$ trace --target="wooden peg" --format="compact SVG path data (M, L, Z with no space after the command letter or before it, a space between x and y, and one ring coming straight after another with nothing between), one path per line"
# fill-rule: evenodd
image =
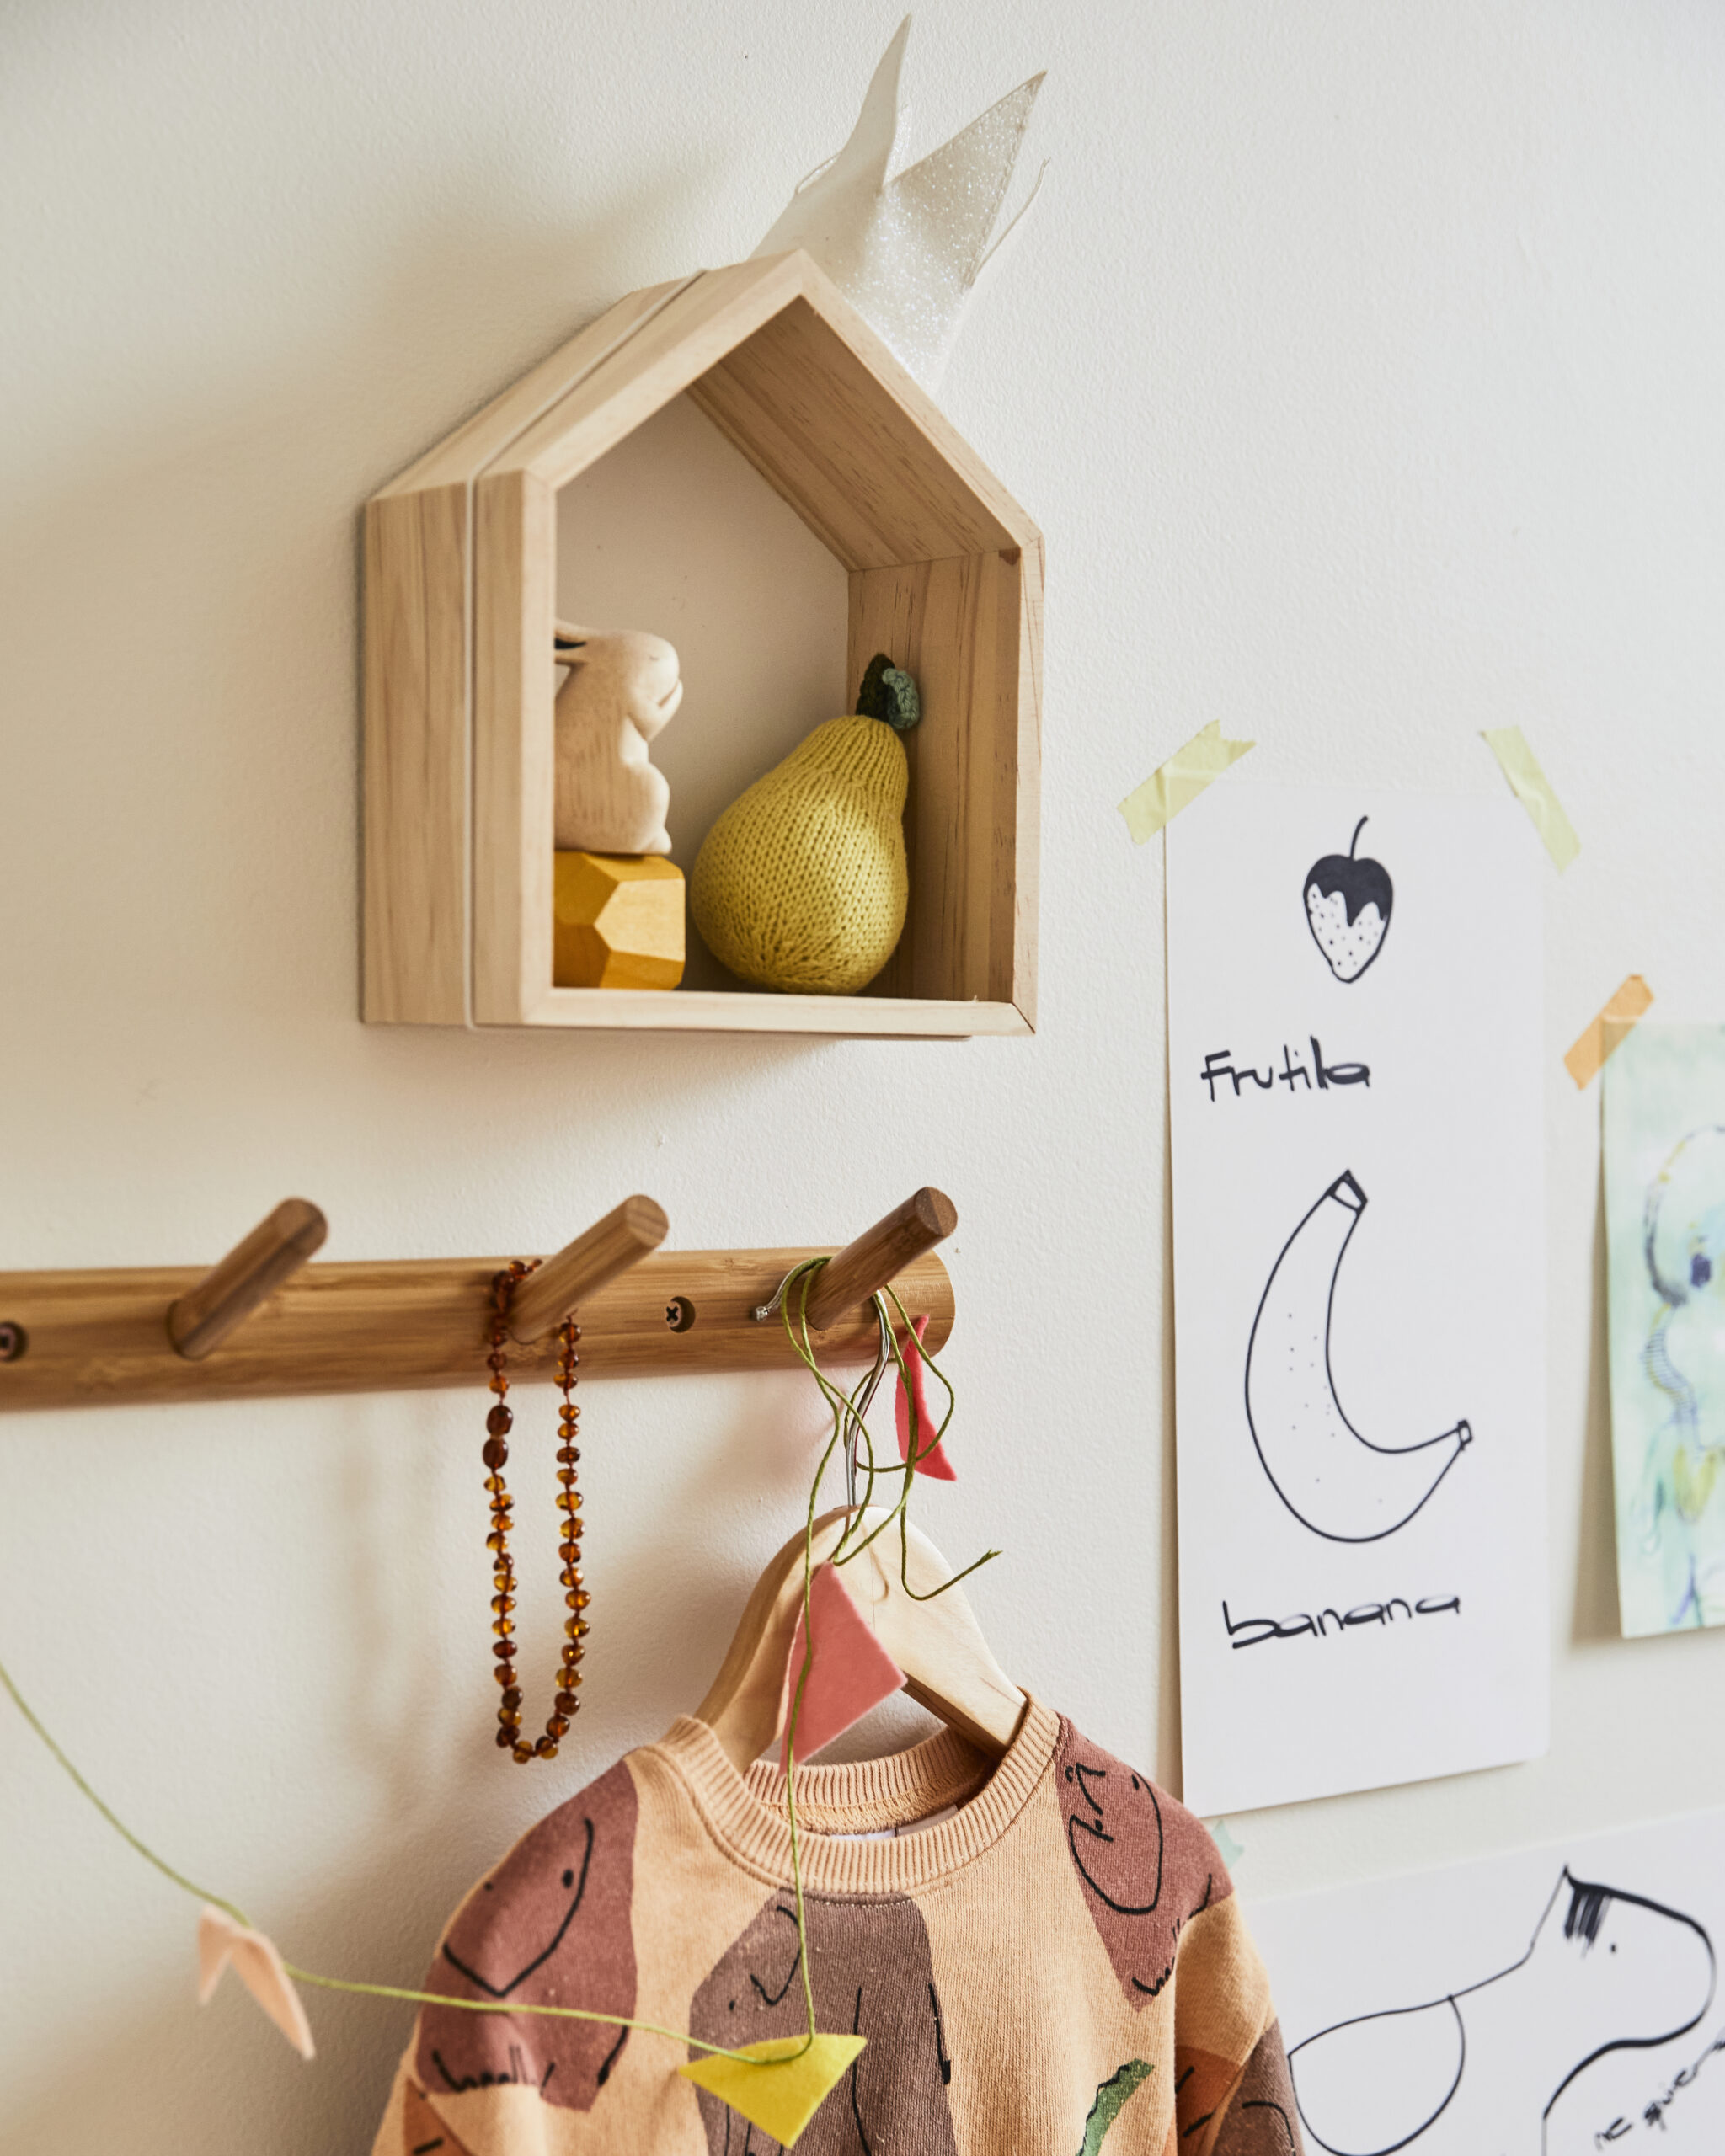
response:
M952 1201L938 1190L925 1186L832 1257L816 1276L807 1301L807 1321L812 1331L829 1328L895 1278L905 1267L953 1233L959 1218Z
M192 1362L203 1359L282 1283L304 1265L326 1240L328 1225L321 1209L306 1200L292 1198L283 1202L193 1288L178 1298L168 1309L166 1330L178 1355Z
M668 1233L668 1217L652 1198L636 1194L628 1199L520 1283L512 1299L510 1316L510 1332L521 1342L531 1342L553 1328L579 1304L656 1249Z

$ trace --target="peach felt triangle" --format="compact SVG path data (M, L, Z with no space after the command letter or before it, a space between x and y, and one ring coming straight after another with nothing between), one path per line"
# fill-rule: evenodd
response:
M866 2040L859 2036L820 2035L766 2040L746 2046L743 2058L720 2054L703 2057L679 2067L679 2074L713 2095L787 2148L793 2147L818 2108L864 2048Z
M902 1687L905 1674L882 1646L847 1592L835 1566L829 1562L816 1568L810 1581L807 1616L799 1616L786 1670L782 1769L788 1772L791 1710L802 1675L809 1619L812 1619L813 1652L797 1718L795 1749L798 1759L804 1762L857 1721L875 1705Z
M241 1925L224 1913L206 1904L200 1912L198 1933L200 1966L199 2004L206 2004L230 1962L248 1990L302 2056L309 2062L315 2055L312 2037L303 2007L272 1941L264 1935Z
M909 1332L900 1335L900 1347L905 1364L896 1387L895 1408L898 1444L901 1461L910 1459L911 1445L911 1409L915 1410L917 1460L915 1471L935 1479L957 1481L956 1473L944 1454L943 1443L932 1442L937 1424L929 1410L927 1396L926 1365L919 1348L929 1322L927 1314L914 1320L914 1339ZM908 1396L905 1380L909 1375Z

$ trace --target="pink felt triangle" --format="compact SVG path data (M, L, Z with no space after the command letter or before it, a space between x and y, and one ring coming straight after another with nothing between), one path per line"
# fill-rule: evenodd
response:
M809 1585L809 1614L812 1618L813 1653L797 1718L796 1756L803 1763L904 1685L904 1674L880 1644L849 1594L833 1564L826 1563L815 1569ZM781 1758L782 1770L788 1771L790 1742L789 1714L803 1670L808 1620L799 1616L786 1672L785 1733Z
M905 1361L905 1374L900 1376L895 1396L895 1422L900 1460L910 1459L911 1442L911 1408L915 1409L918 1459L915 1471L934 1479L957 1481L956 1473L944 1454L943 1442L932 1443L937 1424L927 1403L926 1365L919 1348L929 1322L927 1314L914 1320L914 1338L908 1333L900 1335L900 1348ZM909 1378L908 1396L904 1375Z
M255 1999L303 2057L309 2061L315 2054L311 2031L300 1999L284 1967L277 1949L266 1935L240 1925L224 1913L206 1904L200 1912L198 1933L200 1966L199 2003L206 2004L229 1963Z

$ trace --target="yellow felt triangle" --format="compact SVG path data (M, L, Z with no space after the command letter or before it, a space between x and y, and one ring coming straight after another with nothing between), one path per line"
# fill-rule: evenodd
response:
M788 2148L794 2144L818 2108L866 2046L861 2036L816 2035L811 2040L801 2036L766 2040L742 2047L742 2057L712 2054L691 2062L677 2069L682 2077L707 2089Z

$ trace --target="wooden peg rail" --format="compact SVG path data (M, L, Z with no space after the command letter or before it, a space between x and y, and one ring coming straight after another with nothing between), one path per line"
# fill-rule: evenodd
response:
M200 1362L280 1285L312 1257L325 1241L328 1227L323 1212L305 1200L290 1199L283 1203L214 1268L169 1307L166 1328L170 1342L180 1357Z
M927 1186L836 1255L816 1278L809 1296L805 1312L811 1329L830 1327L864 1304L885 1283L952 1234L957 1225L957 1209L942 1193Z
M510 1306L510 1331L519 1342L531 1343L553 1331L569 1314L659 1246L669 1230L665 1213L650 1198L637 1196L628 1198L585 1233L547 1261L516 1288Z
M216 1267L0 1273L0 1411L435 1388L484 1383L492 1281L510 1257L307 1263L327 1231L317 1207L289 1199ZM632 1197L537 1269L515 1293L510 1379L549 1378L558 1349L554 1328L573 1307L579 1317L583 1377L799 1369L778 1316L757 1318L792 1267L812 1256L830 1257L809 1308L822 1359L852 1365L873 1359L877 1339L869 1298L889 1282L912 1317L927 1312L931 1351L946 1344L955 1314L951 1280L933 1247L957 1223L950 1200L925 1188L837 1254L811 1248L665 1252L665 1214L649 1198Z

